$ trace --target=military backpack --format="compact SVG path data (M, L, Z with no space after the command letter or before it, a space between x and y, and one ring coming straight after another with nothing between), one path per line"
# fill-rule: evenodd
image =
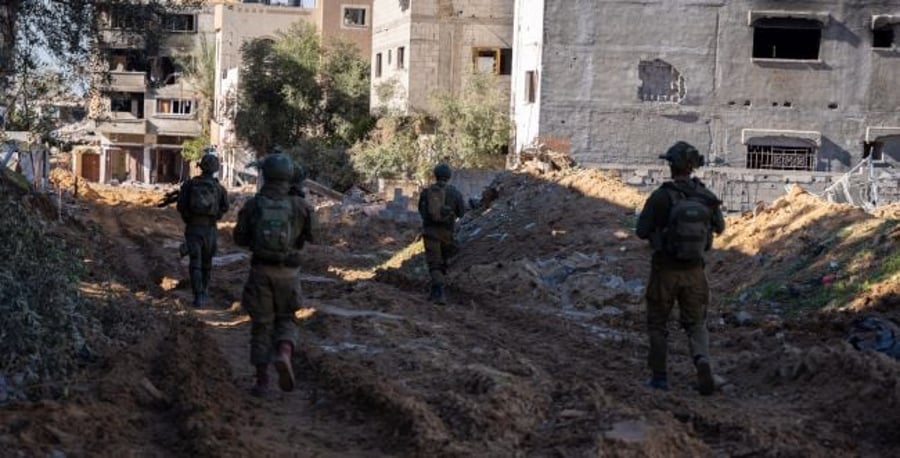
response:
M189 209L192 216L200 216L217 217L219 212L219 195L217 183L211 179L200 178L198 179L193 179L190 184Z
M665 251L675 259L682 261L695 261L703 259L704 252L710 248L711 241L712 211L703 197L691 191L677 188L674 185L666 188L671 198L672 202L667 226L663 233Z
M273 199L257 193L256 200L256 207L257 215L252 238L251 249L255 256L265 261L276 262L283 262L291 251L296 232L293 226L294 207L290 198Z
M431 221L437 223L446 223L451 221L452 209L446 203L446 185L442 186L436 183L431 186L427 189L427 204L428 216Z

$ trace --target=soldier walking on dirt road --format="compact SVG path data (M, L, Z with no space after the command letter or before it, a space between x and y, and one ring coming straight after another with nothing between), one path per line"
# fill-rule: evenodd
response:
M447 273L448 261L458 251L454 238L455 221L465 213L465 204L461 193L453 186L448 183L452 175L452 169L446 164L437 164L433 171L436 182L421 191L418 206L418 210L423 222L423 233L426 261L431 279L430 298L435 304L446 305L445 286L445 277Z
M192 178L182 185L178 195L177 209L186 225L185 230L185 250L189 256L189 271L192 291L194 296L193 307L202 307L208 297L208 291L211 274L212 259L217 249L217 223L228 210L229 206L227 192L214 176L219 171L219 160L215 155L208 152L200 160L201 175Z
M279 377L279 387L284 391L292 391L295 386L291 360L297 336L294 314L300 306L301 291L298 279L300 260L299 252L307 241L312 241L314 211L301 197L288 194L295 166L290 158L282 154L269 154L262 161L261 166L264 183L260 191L241 208L233 235L236 244L251 249L251 267L242 295L242 305L251 318L250 362L256 367L256 381L251 391L256 396L266 396L269 386L269 364L273 362Z
M652 375L648 385L653 388L667 390L669 386L667 374L667 342L669 317L676 300L679 308L679 319L689 338L689 350L697 371L699 392L703 395L711 395L715 389L709 354L709 338L706 324L709 290L705 269L704 253L711 248L713 233L721 234L726 226L720 207L721 201L696 178L691 178L691 174L704 163L703 156L690 144L678 141L661 157L669 162L672 180L663 184L649 196L639 217L636 230L638 237L649 240L653 251L650 276L645 294L650 345L648 361Z

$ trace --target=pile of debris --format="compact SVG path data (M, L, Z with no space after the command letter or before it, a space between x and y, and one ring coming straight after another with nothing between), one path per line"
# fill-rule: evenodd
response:
M541 174L570 169L576 166L576 162L569 154L550 147L543 143L524 148L518 155L519 168L524 170Z

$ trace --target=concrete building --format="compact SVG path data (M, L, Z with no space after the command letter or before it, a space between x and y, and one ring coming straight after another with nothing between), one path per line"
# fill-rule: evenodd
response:
M215 5L216 82L215 87L215 111L211 129L211 141L229 154L239 147L230 115L236 103L241 63L241 47L247 41L259 38L275 40L280 32L285 32L294 24L304 22L315 26L321 35L323 43L338 39L354 43L362 58L368 60L371 47L372 0L267 0L259 2L243 1L225 2Z
M204 39L212 43L213 20L212 9L207 7L167 14L161 18L163 33L158 44L147 44L142 37L127 31L137 29L138 15L111 8L101 9L102 39L99 44L101 56L108 71L108 78L100 85L99 112L95 130L100 140L99 148L89 148L73 155L73 170L77 175L102 182L131 180L148 183L177 182L187 170L180 155L182 142L200 135L201 127L198 117L198 92L182 77L181 64L196 53Z
M825 0L800 2L651 0L639 2L616 0L517 0L511 102L516 131L515 151L540 142L570 145L573 157L581 164L645 169L662 163L657 157L677 139L699 146L713 166L704 173L721 175L719 193L735 195L738 204L771 198L772 193L781 193L786 182L798 182L820 191L860 163L864 156L876 159L875 173L884 176L890 164L900 162L900 93L892 89L900 72L897 26L900 21L900 1ZM648 172L633 180L638 184L655 185L660 177Z
M402 113L429 111L431 97L435 92L444 91L453 93L462 89L466 76L474 71L495 73L506 94L509 88L513 57L512 45L513 31L513 0L419 0L415 1L373 0L374 11L372 35L372 85L371 106L373 110L386 109Z

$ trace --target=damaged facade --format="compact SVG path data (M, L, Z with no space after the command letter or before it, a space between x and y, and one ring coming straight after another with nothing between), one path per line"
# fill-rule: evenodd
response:
M870 156L875 176L888 176L900 161L900 95L893 89L900 67L897 30L900 22L900 1L871 2L855 1L783 2L767 1L698 2L678 1L517 0L511 104L516 130L516 151L544 141L570 144L573 157L582 164L607 166L660 166L658 155L678 139L697 145L715 167L703 169L708 174L716 170L733 177L750 176L748 180L724 178L720 181L743 189L718 189L750 202L763 192L745 183L771 179L780 194L786 181L821 190ZM897 193L896 178L892 190L884 186L882 193ZM658 181L650 176L645 185Z
M372 0L326 0L306 1L292 0L274 1L264 2L227 2L215 6L215 25L216 71L214 113L211 129L211 141L227 154L243 149L236 138L232 117L237 99L241 62L241 45L252 39L277 39L278 33L286 31L294 24L304 22L315 26L324 44L332 40L341 40L352 43L357 49L361 58L368 60L370 55L372 34Z
M148 183L169 183L178 181L189 171L181 156L182 142L200 136L202 128L198 119L199 94L183 77L183 65L200 49L203 39L211 43L213 19L211 7L179 11L161 16L161 32L158 43L150 43L128 31L135 29L136 15L109 6L101 10L102 39L99 45L100 58L108 76L100 85L97 99L96 132L100 136L99 148L84 149L73 155L73 172L94 182L133 181Z
M373 111L384 110L401 113L429 112L431 98L436 92L445 91L453 93L460 91L467 75L475 71L492 73L496 75L505 95L508 91L513 60L513 0L373 0L374 13L372 37L371 107Z

